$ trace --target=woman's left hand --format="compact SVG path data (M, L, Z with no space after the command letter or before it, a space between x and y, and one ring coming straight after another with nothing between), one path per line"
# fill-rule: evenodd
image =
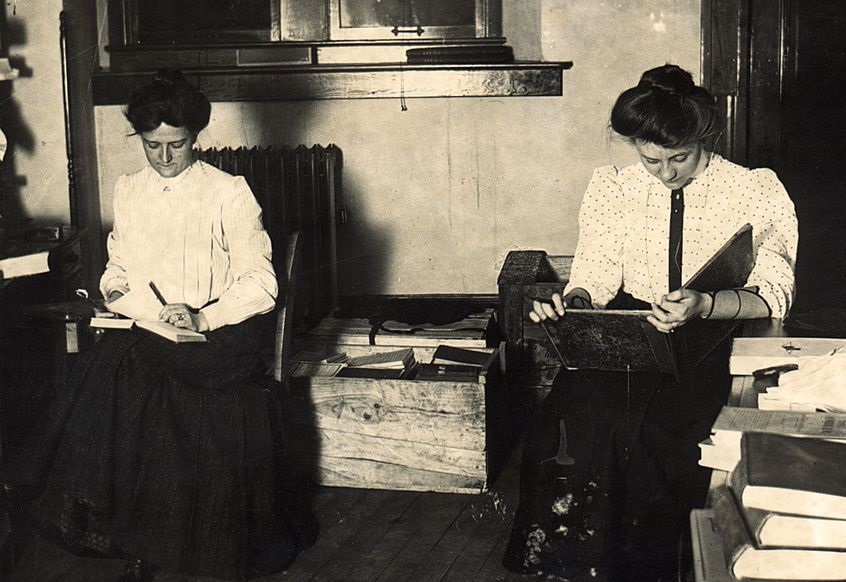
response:
M193 331L202 332L208 330L208 325L203 314L193 312L187 304L166 304L158 315L160 320L171 324L177 327L188 329Z
M709 295L694 290L682 288L663 295L659 303L652 303L652 314L646 318L658 331L665 333L671 333L691 319L702 316L708 311Z

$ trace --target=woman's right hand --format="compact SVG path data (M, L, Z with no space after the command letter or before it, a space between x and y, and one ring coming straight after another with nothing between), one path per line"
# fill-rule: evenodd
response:
M565 301L560 294L554 293L551 297L551 303L534 300L532 304L532 309L529 314L530 319L535 323L539 323L547 319L551 319L554 321L565 314L567 305Z

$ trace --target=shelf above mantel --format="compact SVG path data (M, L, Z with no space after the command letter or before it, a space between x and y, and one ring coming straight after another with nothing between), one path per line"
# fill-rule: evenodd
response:
M504 64L428 65L386 64L237 67L213 68L182 71L213 101L272 101L380 98L496 97L562 96L563 71L572 68L572 62L514 62ZM124 104L133 90L149 82L152 75L151 71L115 72L104 70L93 74L93 96L95 105L111 105Z

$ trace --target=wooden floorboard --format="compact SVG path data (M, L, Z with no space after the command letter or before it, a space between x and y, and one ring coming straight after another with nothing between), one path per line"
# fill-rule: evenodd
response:
M379 582L391 582L399 580L416 580L412 575L426 558L430 550L440 539L470 501L469 495L453 494L432 494L420 498L398 525L397 537L402 540L402 547L385 570L372 580Z
M530 580L527 576L511 574L502 567L501 558L509 535L518 496L519 446L489 491L481 494L455 494L340 488L319 488L313 501L314 510L320 525L320 535L315 545L303 552L288 571L261 578L260 582L464 582L476 579L480 582ZM58 546L33 535L14 567L12 578L13 582L112 582L123 570L123 561L85 558L70 555ZM212 580L162 572L155 578L156 582L212 582Z
M354 535L340 548L332 556L315 578L315 580L344 580L348 582L366 582L373 579L373 572L379 572L387 566L387 560L375 553L374 547L402 517L420 495L419 493L405 492L392 492L388 495L381 491L381 502L361 520ZM362 563L362 556L367 556L367 569L356 571L356 566Z

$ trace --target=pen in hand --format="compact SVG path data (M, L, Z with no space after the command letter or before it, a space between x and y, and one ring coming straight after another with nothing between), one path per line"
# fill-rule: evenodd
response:
M166 306L167 303L162 295L154 283L154 282L150 281L149 286L152 291L162 306Z

